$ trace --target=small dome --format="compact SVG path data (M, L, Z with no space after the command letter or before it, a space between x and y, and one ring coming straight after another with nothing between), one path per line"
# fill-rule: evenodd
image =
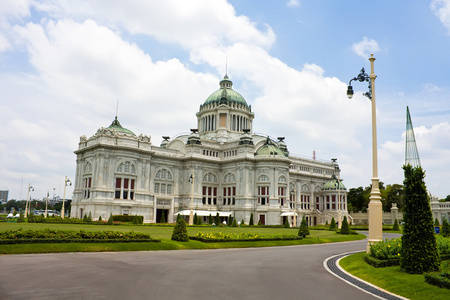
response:
M212 93L206 100L203 105L210 104L216 102L232 102L244 105L248 107L248 105L245 100L244 97L237 92L232 89L232 82L226 74L221 82L220 80L220 89Z
M323 189L324 190L336 190L338 189L338 185L340 190L346 190L346 187L342 184L344 183L340 182L338 183L338 179L333 173L331 180L328 181L324 184Z
M268 137L264 145L263 144L260 148L259 147L255 153L255 155L270 155L283 157L287 157L288 155L282 150Z
M114 129L116 132L130 134L134 136L136 135L131 131L128 129L122 127L116 116L115 119L108 128L110 129Z

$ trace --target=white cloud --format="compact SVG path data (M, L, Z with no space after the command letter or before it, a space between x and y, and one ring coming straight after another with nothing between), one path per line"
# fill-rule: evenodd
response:
M446 27L448 30L449 35L450 33L450 0L433 0L430 5L431 9L439 19L445 28Z
M287 4L288 7L298 7L300 5L300 1L298 0L289 0L289 2Z
M32 1L33 0L17 0L11 1L5 0L1 0L0 3L0 19L3 18L22 18L29 15L30 13L30 5Z
M358 43L354 44L352 47L354 52L358 55L364 58L368 58L372 52L373 53L378 52L380 49L378 44L375 40L371 39L370 40L366 37L363 37L363 40Z
M6 38L1 34L0 35L0 52L6 51L12 49L11 45L10 44Z

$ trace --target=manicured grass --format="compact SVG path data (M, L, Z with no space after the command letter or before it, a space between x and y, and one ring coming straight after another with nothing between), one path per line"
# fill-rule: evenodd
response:
M39 253L66 252L89 252L112 251L146 251L165 250L198 249L238 248L255 247L286 246L294 245L315 244L348 241L364 239L365 235L341 235L331 231L321 230L311 230L311 235L302 240L282 241L236 242L214 243L204 243L197 241L190 240L189 242L175 242L170 239L173 231L174 227L137 225L124 225L114 226L104 225L70 224L32 223L2 223L0 225L0 231L9 230L15 230L21 228L24 230L41 230L45 228L64 230L70 230L101 231L110 230L126 232L131 231L146 233L155 239L161 239L161 243L115 243L93 244L79 244L75 243L65 244L35 244L13 245L0 245L0 254ZM188 232L190 236L194 236L198 232L210 233L208 232L237 233L246 232L257 233L261 235L268 234L283 234L296 235L299 229L279 228L239 227L210 227L200 226L198 227L188 227Z
M422 299L445 300L450 299L450 290L441 288L426 283L423 274L409 274L401 270L399 266L380 268L376 268L368 264L363 261L364 252L350 255L340 260L340 266L348 272L364 280L393 293L413 300L416 299Z

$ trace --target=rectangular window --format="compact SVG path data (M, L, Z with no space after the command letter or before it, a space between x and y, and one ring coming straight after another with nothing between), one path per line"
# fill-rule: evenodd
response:
M258 187L258 203L262 205L266 205L267 202L268 204L269 187Z
M286 205L285 204L286 198L286 187L278 187L278 190L279 202L281 205L282 206Z
M207 197L207 187L203 186L202 189L202 204L205 205L206 205Z
M116 178L115 193L115 199L120 199L122 187L122 179L120 178Z
M154 188L154 192L155 194L159 194L160 188L160 184L159 183L155 183Z

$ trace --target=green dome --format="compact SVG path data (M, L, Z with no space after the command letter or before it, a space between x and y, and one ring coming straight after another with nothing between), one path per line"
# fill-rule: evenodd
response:
M110 129L114 129L117 132L123 133L130 134L134 136L136 135L131 131L128 129L122 127L116 116L115 119L108 128Z
M270 155L283 157L287 157L289 155L283 151L268 137L264 145L257 149L255 155Z
M333 173L331 180L326 182L323 187L323 190L337 190L339 184L339 189L342 190L346 190L346 187L342 184L344 183L340 182L338 184L338 179Z
M248 107L248 105L242 95L232 89L232 82L226 74L221 82L220 80L220 89L212 93L206 100L203 105L209 104L217 102L232 102L244 105Z

